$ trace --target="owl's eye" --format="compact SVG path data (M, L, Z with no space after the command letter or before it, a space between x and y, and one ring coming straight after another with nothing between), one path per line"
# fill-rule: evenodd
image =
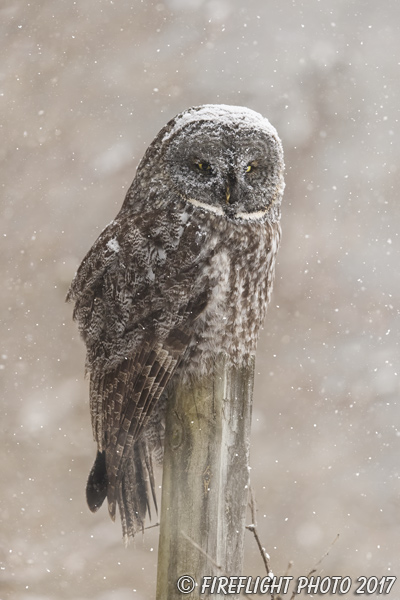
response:
M255 170L258 165L257 161L252 161L254 162L249 163L246 168L245 171L247 173L249 173Z
M208 174L211 174L212 172L211 164L205 161L200 161L195 163L196 167L200 170Z

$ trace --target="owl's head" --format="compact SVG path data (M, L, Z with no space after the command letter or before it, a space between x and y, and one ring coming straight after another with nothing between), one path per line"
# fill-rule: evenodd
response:
M164 127L150 146L138 168L137 179L143 174L147 181L151 180L152 188L158 184L165 188L167 182L170 198L179 197L202 211L206 211L235 220L259 220L268 214L270 218L279 218L281 201L284 187L284 166L282 145L276 131L266 118L247 108L222 105L206 105L191 108L178 115Z

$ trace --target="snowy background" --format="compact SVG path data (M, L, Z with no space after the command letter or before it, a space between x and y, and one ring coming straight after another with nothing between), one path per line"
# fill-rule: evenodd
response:
M251 448L252 481L257 499L259 534L270 555L274 574L283 574L292 559L292 576L306 575L339 533L340 537L320 567L322 575L400 575L400 550L399 261L400 209L396 187L399 182L400 3L396 0L159 0L8 0L0 4L1 57L0 70L1 144L1 328L2 444L0 504L0 600L108 600L149 599L154 598L158 529L150 529L125 550L119 524L112 524L105 509L93 516L85 506L84 487L95 451L89 420L87 383L84 379L84 349L64 299L75 269L101 230L116 215L144 150L164 123L187 106L210 102L246 105L266 115L279 131L285 148L287 188L283 208L283 238L273 299L259 346ZM263 575L263 565L250 533L246 534L246 574ZM400 582L389 597L400 598Z

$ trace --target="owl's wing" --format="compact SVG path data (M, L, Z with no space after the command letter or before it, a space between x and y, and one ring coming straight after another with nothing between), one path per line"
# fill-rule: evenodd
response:
M92 420L95 431L95 436L105 453L105 470L107 477L107 486L100 487L102 492L99 497L91 481L88 486L87 499L92 510L97 510L107 493L109 515L114 519L118 503L125 537L143 528L146 512L150 513L150 490L156 510L157 506L151 456L149 455L146 443L141 443L140 435L148 422L157 403L180 362L190 340L190 336L185 330L188 324L186 320L186 327L180 326L172 329L166 339L161 342L143 342L137 351L125 359L113 370L102 375L92 372L90 397ZM204 298L199 297L194 310L193 304L190 311L190 320L197 317L205 306Z
M115 518L117 500L121 510L125 504L122 491L124 471L131 456L133 446L140 436L156 404L175 370L180 358L181 352L178 348L166 347L159 343L144 343L140 349L109 373L99 377L95 375L91 377L91 392L90 396L92 419L96 424L98 441L103 439L106 462L108 507L111 518ZM139 488L134 496L140 505L134 508L139 512L138 516L141 522L147 509L150 514L149 495L150 488L155 502L154 480L152 475L151 460L147 456L149 481L139 476L132 484Z
M87 366L91 373L90 401L93 430L100 453L89 478L87 498L91 510L97 510L107 494L110 516L114 518L118 502L123 522L130 508L124 500L128 495L138 504L136 524L142 523L145 513L149 508L149 487L154 495L154 482L149 457L145 455L141 458L149 464L147 482L141 476L134 481L124 478L125 467L136 469L132 463L132 451L134 444L139 444L140 436L155 406L179 364L191 339L190 325L206 307L208 299L207 284L195 285L199 249L183 245L182 256L175 256L176 271L161 265L157 258L162 252L155 252L148 239L130 223L128 232L125 224L115 220L100 236L83 261L72 284L68 297L75 300L74 314L87 347Z

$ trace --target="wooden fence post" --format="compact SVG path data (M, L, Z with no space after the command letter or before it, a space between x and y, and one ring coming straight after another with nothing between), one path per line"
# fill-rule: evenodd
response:
M160 539L159 546L157 582L157 600L172 600L186 598L198 598L203 577L215 575L241 575L242 566L246 510L248 501L249 471L249 445L254 368L254 361L250 367L236 368L228 367L226 359L222 356L215 361L213 372L201 379L178 385L170 395L167 412L162 494ZM177 588L177 580L184 575L191 576L198 585L192 593L182 594ZM189 589L191 583L182 581L183 586Z

